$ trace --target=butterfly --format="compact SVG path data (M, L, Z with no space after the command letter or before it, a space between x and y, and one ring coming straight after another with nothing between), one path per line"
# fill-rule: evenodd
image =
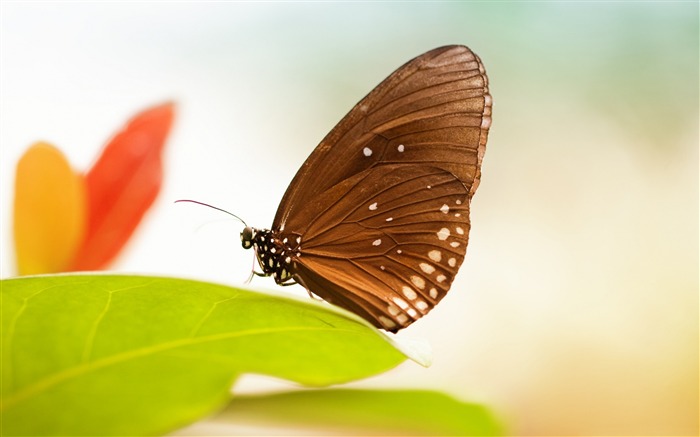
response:
M357 104L320 143L302 165L284 195L270 229L245 228L240 234L243 248L253 248L263 276L271 276L280 285L300 284L312 294L361 316L376 327L392 332L405 328L426 314L446 295L465 256L470 226L470 202L479 184L484 153L491 121L492 101L484 68L478 56L465 46L453 45L433 49L411 60L396 70Z

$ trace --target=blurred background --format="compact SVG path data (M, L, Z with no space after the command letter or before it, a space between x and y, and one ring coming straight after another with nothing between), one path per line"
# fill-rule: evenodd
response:
M252 267L252 253L239 247L241 224L214 210L172 202L180 198L196 199L228 209L256 227L268 227L287 185L311 150L354 104L397 67L417 55L443 44L466 44L482 57L490 79L495 111L480 186L472 204L472 232L466 260L449 295L431 314L400 334L427 340L434 349L434 364L426 370L413 362L353 386L431 388L493 407L513 435L698 435L698 6L697 2L493 3L318 4L314 3L76 3L2 2L0 29L1 276L14 276L11 224L14 165L32 142L45 139L62 149L76 169L87 169L106 141L136 112L170 99L178 102L176 122L167 147L164 191L114 269L118 271L177 276L241 285ZM288 388L290 384L261 377L245 377L236 389L245 392ZM180 434L228 433L227 427L203 420ZM253 286L278 290L271 279L254 279Z

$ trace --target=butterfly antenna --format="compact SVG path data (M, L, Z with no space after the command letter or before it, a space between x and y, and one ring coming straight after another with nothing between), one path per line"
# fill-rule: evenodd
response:
M235 218L244 224L245 227L249 227L248 226L245 221L236 215L225 210L214 206L212 205L197 201L193 200L186 199L182 199L180 200L176 200L175 203L186 202L193 203L208 207L225 213Z

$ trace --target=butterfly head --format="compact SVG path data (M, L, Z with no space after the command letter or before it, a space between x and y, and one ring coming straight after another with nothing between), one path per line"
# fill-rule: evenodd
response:
M247 226L243 230L240 235L242 246L244 249L248 249L252 247L257 233L257 229Z

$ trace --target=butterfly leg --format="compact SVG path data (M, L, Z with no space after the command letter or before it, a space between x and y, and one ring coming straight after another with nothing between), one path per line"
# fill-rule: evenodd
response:
M301 278L302 277L294 277L294 283L297 283L303 286L306 290L309 295L312 299L321 301L324 300L320 298L311 292L311 290L305 284Z

